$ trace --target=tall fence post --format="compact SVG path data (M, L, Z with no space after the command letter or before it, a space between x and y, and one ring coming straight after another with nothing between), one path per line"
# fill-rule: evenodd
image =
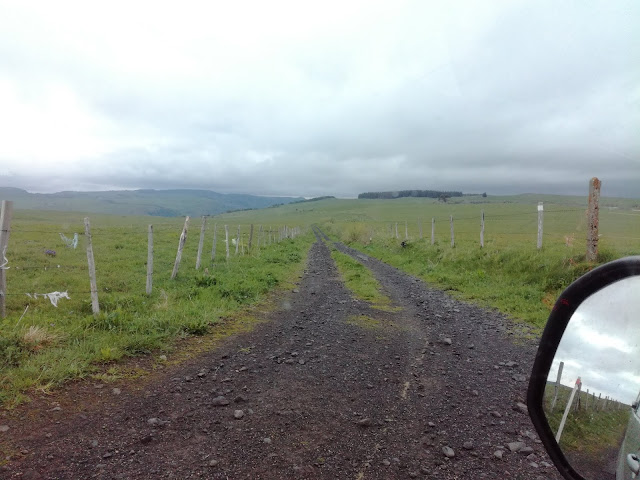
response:
M563 368L564 366L564 362L560 362L558 370L557 377L554 387L554 396L552 401L551 410L552 411L554 410L556 405L559 388L560 383L561 381Z
M409 222L405 221L405 240L408 240L409 239L408 232L408 223Z
M580 383L579 385L578 383L577 396L577 401L576 399L574 410L577 411L581 408L581 387L582 383Z
M483 248L484 246L484 237L485 221L485 217L484 210L482 210L481 213L481 221L480 240L480 247Z
M538 223L537 244L537 249L541 249L542 247L543 233L543 202L539 202L538 205L537 209L538 213Z
M227 262L229 258L230 257L229 238L229 234L228 225L225 225L225 240L226 256Z
M152 290L152 286L153 264L153 227L150 223L148 226L148 251L147 266L146 289L146 294L151 296Z
M398 224L396 221L395 226L395 238L398 239L399 239L398 228Z
M435 218L432 217L431 226L431 245L434 245L435 241Z
M450 219L450 224L451 242L451 247L453 247L455 246L454 233L454 224L453 217L451 214Z
M554 440L559 443L565 423L572 405L576 392L581 384L581 380L579 376L578 378L568 400L564 413Z
M235 255L238 255L239 251L240 239L241 227L242 226L238 225L237 230L236 240L235 249Z
M87 253L88 267L90 279L90 287L92 307L92 311L94 315L99 314L99 306L96 275L95 265L90 228L89 217L84 217L85 235L87 239Z
M601 182L597 177L592 177L589 183L588 210L587 215L587 241L586 260L593 262L597 260L598 252L598 239L599 217L599 203Z
M196 262L196 269L197 271L200 267L201 263L201 257L204 244L205 231L206 227L206 216L202 216L201 228L199 241Z
M8 246L13 207L13 202L11 201L3 200L1 205L0 218L0 318L6 318L6 292L7 288L6 275L6 265L8 262L6 258L6 253Z
M211 252L211 260L214 261L216 255L217 241L217 223L214 223L213 236L213 244Z
M183 249L186 242L187 234L190 218L191 217L187 216L180 236L178 248L177 253L172 272L170 279L174 280L178 272L181 260L182 254Z
M248 244L248 253L250 253L252 248L253 237L254 229L254 224L251 224L250 226L250 230Z

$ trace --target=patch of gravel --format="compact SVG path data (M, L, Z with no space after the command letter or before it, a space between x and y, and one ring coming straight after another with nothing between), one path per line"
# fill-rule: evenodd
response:
M400 311L384 312L352 298L340 280L326 245L319 240L311 248L304 277L283 302L283 307L251 332L229 338L218 348L140 387L123 389L116 395L97 397L95 406L82 412L43 412L36 428L18 420L1 421L13 438L9 464L0 467L0 478L65 479L146 479L235 478L258 479L354 478L505 479L559 479L525 414L526 381L535 351L534 344L515 344L509 334L508 321L501 315L459 301L375 259L338 244L341 249L372 270ZM346 322L352 315L368 315L377 321L369 327ZM517 452L510 449L512 443L523 443ZM536 462L526 459L535 452Z

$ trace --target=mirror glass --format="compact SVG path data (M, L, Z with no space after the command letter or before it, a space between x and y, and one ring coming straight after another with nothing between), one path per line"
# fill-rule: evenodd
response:
M565 456L576 472L590 480L617 480L633 478L634 458L628 455L640 455L640 411L637 406L640 399L640 276L632 276L614 283L600 290L585 300L572 315L560 343L549 373L545 390L543 408L548 422Z

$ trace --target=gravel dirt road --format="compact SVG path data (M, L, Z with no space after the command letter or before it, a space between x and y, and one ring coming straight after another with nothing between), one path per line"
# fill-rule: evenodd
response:
M25 408L23 419L0 418L0 423L10 428L1 434L11 445L10 461L0 468L0 478L45 479L300 479L311 478L344 479L558 479L522 406L536 346L530 341L516 340L509 322L503 315L458 301L389 266L338 244L339 248L371 269L395 305L394 311L381 311L351 297L340 279L321 232L310 250L306 271L297 288L281 300L282 307L251 331L228 338L217 348L165 373L156 374L142 389L102 387L99 396L91 393L93 385L76 391L96 396L82 408Z

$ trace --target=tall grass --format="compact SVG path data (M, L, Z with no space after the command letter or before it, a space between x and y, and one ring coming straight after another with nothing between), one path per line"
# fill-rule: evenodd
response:
M61 231L69 237L74 231L82 232L80 220L68 221L70 214L48 213L41 218L34 212L18 212L13 223L8 254L11 268L8 272L8 317L0 322L0 405L11 406L23 401L28 391L34 389L47 390L68 380L86 376L121 358L169 348L175 338L206 333L224 317L262 299L270 291L298 275L313 238L310 234L253 249L252 253L225 258L223 228L218 227L218 242L215 263L210 260L212 224L208 230L203 266L198 272L194 269L200 223L194 227L186 245L179 274L175 280L169 280L183 219L153 219L155 226L154 291L149 297L145 293L146 253L147 247L146 225L150 218L98 216L92 218L101 314L92 316L85 248L82 239L77 249L65 248L57 232ZM70 300L60 299L56 308L45 298L30 298L24 293L45 293L55 291L68 291ZM43 252L48 249L56 250L56 257L48 256Z

